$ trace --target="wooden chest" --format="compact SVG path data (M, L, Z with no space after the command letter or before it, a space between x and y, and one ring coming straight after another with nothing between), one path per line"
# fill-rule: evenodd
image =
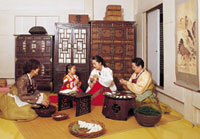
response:
M131 59L135 57L136 51L136 47L135 43L136 35L135 37L136 31L136 27L135 22L117 21L93 21L91 24L91 57L96 56L94 55L99 55L103 57L108 67L109 67L113 70L115 82L117 86L118 90L122 90L122 87L119 82L119 79L123 78L128 79L129 79L132 73L131 63Z
M81 88L83 91L87 89L88 84L87 83L89 76L89 68L90 60L89 62L90 46L90 25L88 24L78 24L56 23L55 45L54 50L54 78L54 92L58 92L61 88L63 83L63 78L66 72L66 65L71 63L76 65L77 72L76 74L80 77L78 78L82 81L82 85Z
M69 23L75 23L84 24L88 24L89 20L89 19L88 15L79 15L69 14Z
M51 90L52 86L52 60L53 40L53 36L49 35L17 35L16 38L16 53L15 58L16 56L15 67L15 77L16 79L22 75L23 75L23 66L27 60L28 61L30 59L35 59L39 61L40 61L41 65L39 74L36 78L38 89L43 90Z
M121 16L122 14L122 12L120 11L106 11L106 16Z
M121 5L107 5L106 10L109 11L121 11Z

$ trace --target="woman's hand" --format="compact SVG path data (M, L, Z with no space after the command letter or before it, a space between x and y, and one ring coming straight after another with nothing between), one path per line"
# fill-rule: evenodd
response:
M100 77L96 74L94 75L91 77L90 76L90 81L91 83L95 82L95 84L98 79Z
M123 85L127 85L127 81L123 79L120 79L120 83Z
M100 77L96 74L92 76L94 77L93 78L96 80L100 79L98 78Z
M92 88L95 84L97 81L98 80L95 80L90 84L90 88Z
M90 82L93 82L94 80L94 78L92 77L90 77Z
M47 107L49 104L49 100L46 99L42 101L41 104Z

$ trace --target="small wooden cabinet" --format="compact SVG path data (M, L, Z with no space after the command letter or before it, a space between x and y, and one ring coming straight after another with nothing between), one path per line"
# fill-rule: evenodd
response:
M39 76L36 77L37 85L38 85L38 89L43 90L51 90L52 86L52 60L53 40L53 36L49 35L16 35L16 42L15 40L16 51L15 58L16 56L15 67L15 79L16 79L22 75L23 75L23 67L27 60L28 61L30 59L35 59L39 61L40 61L41 65L40 69Z
M71 63L76 65L77 72L76 74L80 77L78 78L82 81L82 85L81 88L84 92L86 90L88 85L87 81L89 77L89 66L90 42L90 25L88 24L76 24L60 23L56 23L55 43L54 52L53 68L54 70L53 82L54 84L54 92L58 92L62 86L63 82L63 78L66 72L66 65Z
M113 70L115 83L116 83L118 90L122 90L122 86L120 85L119 80L121 78L129 79L132 73L131 63L131 59L135 57L136 51L136 45L135 41L136 37L136 27L135 22L119 21L95 21L91 22L91 57L96 56L94 55L99 55L103 57L108 67L109 67Z

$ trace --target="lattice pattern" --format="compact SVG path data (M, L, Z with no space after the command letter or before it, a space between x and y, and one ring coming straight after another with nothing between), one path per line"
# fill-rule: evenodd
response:
M74 29L74 33L73 34L74 38L73 43L74 43L73 52L73 62L76 63L86 63L86 36L87 38L86 33L86 29Z
M71 61L72 53L71 55L72 49L72 39L71 37L72 29L68 28L64 29L60 28L58 32L59 32L59 33L58 37L59 35L58 41L59 45L58 52L58 63L69 63L73 62Z
M83 83L81 87L82 90L84 90L88 87L87 81L89 74L89 62L90 42L90 25L88 24L76 24L60 23L56 23L55 45L54 50L54 65L53 63L54 71L54 92L55 92L59 91L62 84L63 76L66 71L66 65L70 63L75 64L77 68L77 74L82 82Z

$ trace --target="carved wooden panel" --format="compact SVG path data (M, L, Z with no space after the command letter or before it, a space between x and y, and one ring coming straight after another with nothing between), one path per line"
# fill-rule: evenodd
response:
M63 78L66 71L66 66L67 64L72 63L76 65L77 69L77 74L82 82L82 88L84 91L87 87L87 82L89 75L89 61L90 41L90 25L88 24L68 24L56 23L56 34L55 39L54 60L54 92L58 92L62 86Z
M91 110L91 103L90 105L91 101L90 102L91 98L89 97L83 97L85 98L80 98L76 101L77 103L77 107L76 105L77 109L76 107L77 112L76 110L76 116L77 116L89 113Z
M87 35L87 30L83 28L74 28L73 33L73 63L78 64L86 64L87 58L87 47L86 49L87 41L87 37L89 37L85 35Z
M53 41L51 36L45 35L18 35L16 39L16 56L46 56L51 57L52 55L52 45Z
M58 42L58 63L71 63L71 59L72 53L71 55L72 49L72 29L70 28L62 29L64 28L59 28L58 33L59 31Z
M135 57L136 50L135 41L135 36L136 26L134 22L118 21L93 21L91 24L91 57L97 55L99 55L103 57L108 67L110 67L113 71L115 82L119 91L122 87L119 83L119 79L122 78L129 79L132 73L131 64L131 59Z
M47 35L19 35L17 36L16 37L16 54L15 71L15 75L16 79L22 75L23 75L23 65L30 59L37 59L41 64L39 75L39 76L36 77L36 80L38 85L38 89L45 90L50 90L52 86L52 60L53 40L53 36Z

